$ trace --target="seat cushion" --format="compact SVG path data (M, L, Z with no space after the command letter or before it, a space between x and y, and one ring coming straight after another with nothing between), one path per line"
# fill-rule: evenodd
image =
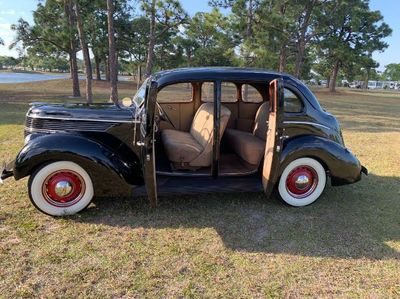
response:
M228 144L233 151L245 161L250 164L254 165L258 165L262 159L265 149L265 141L249 132L246 132L233 129L227 129L225 133L225 138Z
M256 114L254 122L253 133L255 136L261 139L266 140L266 135L268 127L269 109L269 102L264 102L259 108Z
M194 139L190 133L169 129L164 129L161 134L164 147L168 158L171 162L180 163L188 163L196 158L203 150L202 146Z

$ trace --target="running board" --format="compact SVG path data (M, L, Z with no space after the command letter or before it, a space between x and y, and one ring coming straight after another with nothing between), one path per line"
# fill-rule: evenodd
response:
M159 195L194 194L226 193L251 192L263 192L262 182L260 177L256 175L249 177L223 177L215 179L208 177L175 177L157 176L157 191ZM134 194L140 196L146 196L146 189L143 187L139 187L134 190Z

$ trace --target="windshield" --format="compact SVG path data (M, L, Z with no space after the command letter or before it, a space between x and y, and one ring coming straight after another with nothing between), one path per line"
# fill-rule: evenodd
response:
M133 101L137 107L140 107L144 102L145 101L147 88L149 78L146 80L145 80L137 92L133 99Z

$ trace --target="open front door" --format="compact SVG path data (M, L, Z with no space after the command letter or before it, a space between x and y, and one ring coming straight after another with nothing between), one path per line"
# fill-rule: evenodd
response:
M264 160L262 179L264 190L267 196L270 196L277 179L277 177L279 166L280 154L282 147L281 141L282 129L283 107L284 96L283 83L283 79L276 79L270 82L269 91L270 98L269 105L269 119Z
M155 139L154 135L155 133L155 128L154 119L157 95L157 82L151 82L148 91L146 99L143 110L141 114L141 125L140 129L141 135L141 140L139 144L142 146L142 151L143 175L147 193L151 207L155 207L157 204L157 184L156 180L155 159L155 147L154 143Z

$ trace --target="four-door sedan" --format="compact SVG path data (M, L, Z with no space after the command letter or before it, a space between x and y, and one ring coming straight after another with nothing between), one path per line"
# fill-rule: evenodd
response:
M104 104L34 104L26 115L25 144L15 160L1 169L1 180L13 175L16 180L29 176L28 188L31 201L40 211L53 216L69 215L79 212L89 205L94 195L100 195L104 186L114 186L113 182L121 181L137 187L144 185L151 205L156 206L158 193L263 191L268 198L275 187L284 201L293 206L305 206L317 200L324 190L328 175L333 186L358 182L367 171L345 146L339 124L335 117L323 110L310 90L302 83L290 75L255 69L225 68L186 68L159 72L147 79L132 100L124 101L124 105Z

